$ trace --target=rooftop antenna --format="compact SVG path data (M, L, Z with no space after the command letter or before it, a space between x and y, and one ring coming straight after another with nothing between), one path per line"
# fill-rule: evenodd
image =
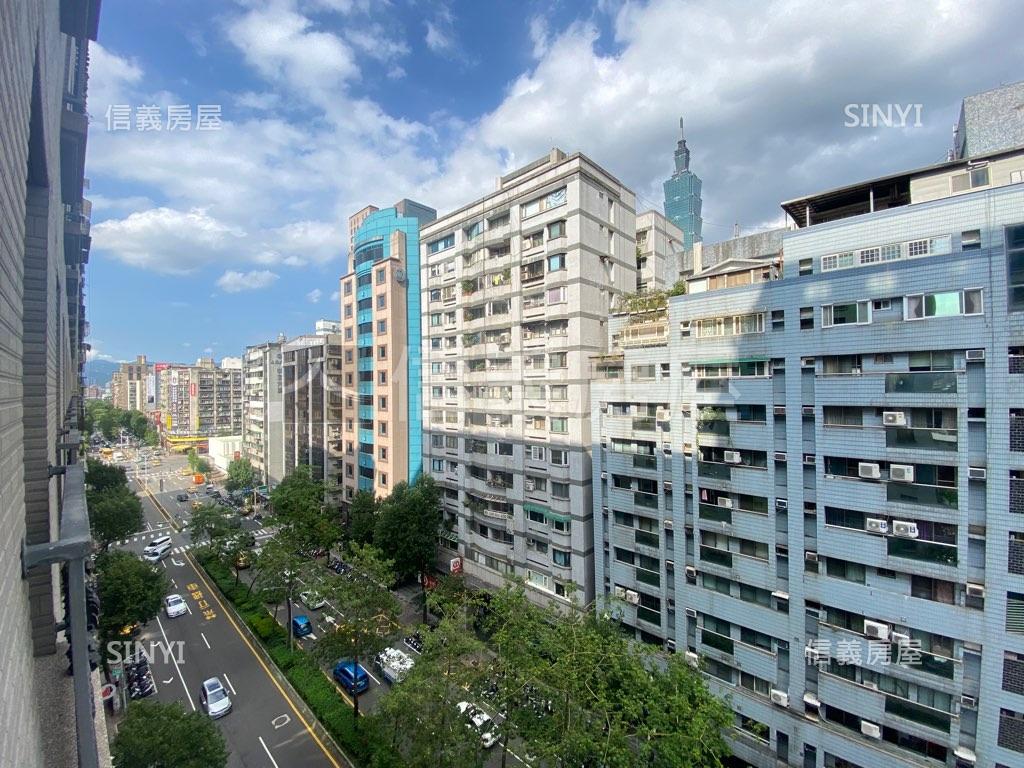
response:
M735 238L739 237L740 233L740 226L739 222L735 222L733 228L733 233L732 237Z

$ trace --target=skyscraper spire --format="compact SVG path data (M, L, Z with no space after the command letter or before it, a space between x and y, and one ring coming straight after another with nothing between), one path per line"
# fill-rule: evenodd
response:
M663 184L665 197L664 208L666 217L683 231L685 248L689 248L702 239L701 196L701 179L690 170L690 152L686 143L684 119L680 117L679 123L680 135L674 154L675 171Z
M675 168L676 174L689 171L690 156L690 152L686 144L684 122L684 118L681 116L679 121L680 127L680 139L677 143L677 147L674 154L675 160Z

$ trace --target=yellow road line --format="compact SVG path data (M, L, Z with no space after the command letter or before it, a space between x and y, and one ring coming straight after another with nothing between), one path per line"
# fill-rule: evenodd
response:
M197 576L201 580L220 607L223 613L271 681L292 709L298 719L327 758L335 768L342 768L303 716L297 706L272 673L266 664L219 599L216 592L207 581L199 566L189 553L185 551L184 556L192 566ZM160 503L149 494L159 510L167 516Z

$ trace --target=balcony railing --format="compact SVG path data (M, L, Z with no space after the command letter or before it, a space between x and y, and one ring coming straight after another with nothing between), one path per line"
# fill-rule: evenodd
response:
M636 544L653 548L658 548L660 545L660 539L658 535L654 533L638 529L635 532L634 540Z
M632 461L634 468L653 470L657 469L657 458L652 455L645 455L637 454L633 456L633 461Z
M701 642L705 645L709 646L729 655L733 655L734 651L734 641L730 638L703 628L701 630Z
M634 504L642 507L654 509L658 508L658 495L639 491L635 491L634 494Z
M886 445L890 448L904 448L949 451L955 452L958 448L957 437L957 430L951 429L937 429L898 427L886 429Z
M700 519L710 520L715 522L732 523L732 510L730 509L708 504L699 504L698 513Z
M641 606L637 606L637 618L646 622L657 626L661 626L661 612Z
M697 425L698 432L708 434L713 434L723 436L730 436L730 425L728 421L724 419L710 419L712 420L699 421Z
M637 581L656 587L660 587L661 583L660 573L650 571L640 568L635 568L635 577Z
M948 371L940 372L917 372L895 373L886 374L885 385L885 393L904 393L917 394L940 393L957 393L957 382L955 372Z
M904 538L893 536L887 538L887 551L889 556L901 557L945 565L956 566L958 561L958 551L955 545L942 544L925 540Z
M700 559L704 561L732 568L732 553L707 546L700 546Z
M947 733L950 729L951 717L948 713L944 713L919 704L894 697L886 696L885 705L885 712Z
M632 419L632 429L635 431L655 431L657 424L655 417L641 417Z
M955 662L951 659L922 651L920 654L920 659L918 663L910 666L940 677L953 680L955 672Z
M731 467L725 464L706 462L698 462L698 476L712 478L712 479L731 480Z
M890 482L887 485L887 498L888 502L919 504L955 509L958 505L958 491L954 488L902 483Z

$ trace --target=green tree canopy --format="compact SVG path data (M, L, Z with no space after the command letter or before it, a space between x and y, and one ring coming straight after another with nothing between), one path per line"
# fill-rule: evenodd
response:
M90 524L93 536L106 550L113 541L125 538L141 529L144 522L143 508L139 499L126 485L114 485L101 490L89 489L87 496Z
M255 471L249 459L242 457L231 461L228 466L227 477L225 484L227 491L232 492L242 489L254 487L255 479Z
M275 514L282 527L282 535L302 549L317 547L330 548L340 541L342 533L336 513L325 506L323 484L312 479L309 467L299 466L271 491L270 502Z
M366 490L360 490L353 496L350 506L347 536L349 540L358 544L373 544L375 526L377 522L378 503L373 493Z
M168 581L166 575L130 552L114 550L103 553L96 560L97 584L101 606L100 625L99 630L102 644L117 637L120 630L129 624L147 622L158 614L164 597L168 590Z
M127 487L127 477L125 469L119 466L109 465L97 460L89 458L86 462L86 483L92 490L103 491L113 487Z
M152 701L139 701L130 707L125 718L119 725L116 736L110 748L115 768L225 768L229 754L224 737L214 723L200 712L186 712L180 703L160 703Z

